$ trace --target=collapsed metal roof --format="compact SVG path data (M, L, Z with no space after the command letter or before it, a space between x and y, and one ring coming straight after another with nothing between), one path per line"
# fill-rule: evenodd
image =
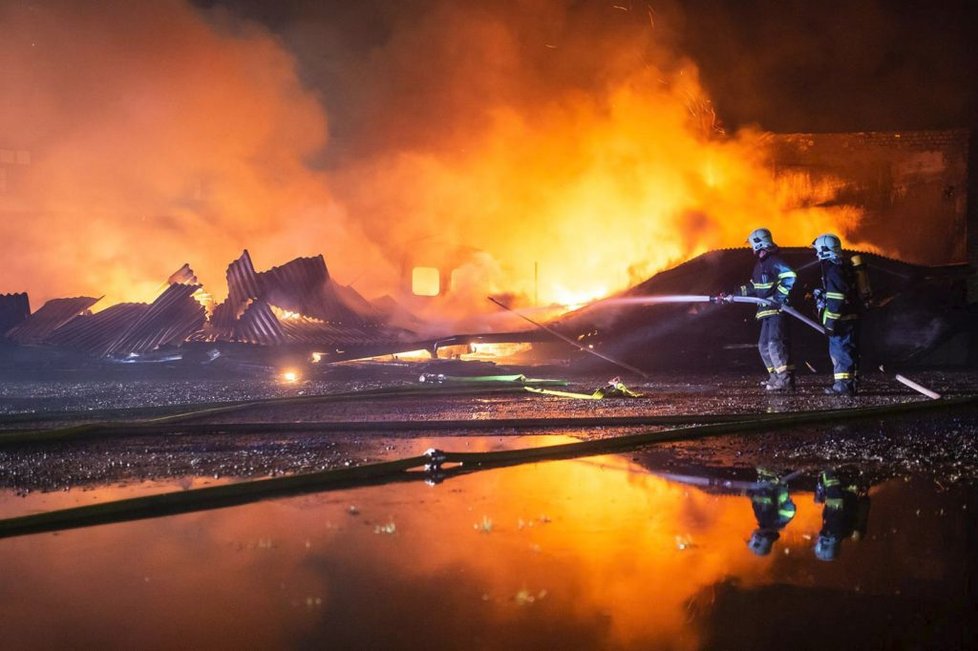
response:
M361 346L373 346L396 342L410 335L407 331L384 325L382 312L352 288L338 284L330 277L323 256L296 259L263 272L256 272L249 253L247 249L227 267L228 296L207 319L206 309L194 297L202 289L192 268L186 263L168 278L168 285L152 304L122 303L93 314L88 311L99 299L92 298L54 299L30 316L25 294L0 302L1 316L10 313L9 337L17 343L45 344L71 348L99 356L126 356L146 353L167 346L177 346L187 341L234 342L265 346L296 345L321 349L326 352Z
M190 335L202 328L206 318L205 308L193 298L194 293L200 289L199 285L172 284L130 325L127 330L106 349L104 354L113 355L150 352L166 345L183 343Z
M137 320L149 310L149 305L142 303L122 303L114 305L94 314L79 316L55 331L46 339L45 343L79 350L99 356L105 356L122 334L126 333Z
M326 351L353 346L377 345L383 342L395 342L409 335L406 331L385 325L382 312L352 288L336 283L329 274L323 255L296 259L263 272L256 272L249 253L246 249L227 269L228 296L226 300L215 308L208 324L214 341L230 341L268 346L292 344L321 348Z
M45 343L49 336L59 328L91 308L101 298L83 297L59 298L49 300L39 309L22 322L8 330L6 334L7 338L19 344L40 344Z

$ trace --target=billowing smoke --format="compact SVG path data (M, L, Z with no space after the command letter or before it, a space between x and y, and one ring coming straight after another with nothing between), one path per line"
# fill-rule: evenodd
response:
M323 96L330 113L343 122L328 158L337 195L393 259L452 267L472 294L504 292L523 296L525 302L573 301L598 296L646 278L651 273L711 248L743 245L747 231L767 224L784 245L807 245L816 234L830 229L846 233L858 215L852 209L816 209L834 196L830 182L814 188L807 178L776 177L768 156L768 136L752 128L725 135L699 82L697 67L675 48L680 13L668 3L556 2L552 0L529 0L521 2L425 2L420 10L406 11L386 2L371 3L370 19L332 21L321 13L300 11L284 24L303 27L283 32L304 63L304 73L320 87L340 90ZM338 43L350 31L373 45L341 60L325 53L323 43Z
M321 105L297 80L293 59L267 30L216 11L207 15L179 0L144 3L119 1L0 4L0 148L21 153L22 165L7 165L0 232L4 255L1 291L30 290L35 303L59 294L107 295L106 300L150 300L169 274L188 261L216 295L224 292L224 267L246 247L252 248L257 264L267 267L297 256L329 251L340 269L355 249L358 258L378 267L383 261L328 193L327 178L308 164L326 144L327 124Z
M803 245L825 229L846 234L858 214L844 208L822 209L834 190L773 174L764 133L750 129L724 134L692 62L676 52L671 6L545 0L395 3L383 1L319 6L270 4L263 15L241 16L238 5L198 8L173 0L154 3L56 3L5 9L0 17L0 79L15 91L1 98L0 146L32 151L32 160L3 201L8 216L0 226L8 252L2 288L46 295L110 292L113 299L145 299L178 265L189 261L213 294L223 294L223 266L248 246L259 268L322 251L335 277L370 295L396 292L413 265L452 270L456 301L441 308L459 314L485 308L484 294L509 293L528 303L571 302L621 289L666 266L711 248L742 245L747 231L766 224L783 245Z

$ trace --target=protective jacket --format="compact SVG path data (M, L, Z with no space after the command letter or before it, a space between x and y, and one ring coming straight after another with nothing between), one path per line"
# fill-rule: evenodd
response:
M787 485L776 481L759 481L757 487L748 492L759 528L780 531L795 517L796 507L791 499Z
M842 541L849 538L858 539L865 533L868 521L869 497L855 485L846 485L831 471L825 471L820 475L815 492L815 503L824 503L821 528L815 553L823 560L833 560L839 551L839 546Z
M739 288L739 295L744 296L750 296L772 300L779 306L787 303L797 275L782 258L777 247L773 247L762 251L758 256L751 277L750 283ZM755 318L762 319L779 314L779 308L760 305L757 309Z
M822 310L822 324L830 331L835 330L838 322L858 319L859 298L855 275L851 265L843 259L836 260L823 260L821 264L824 292L822 299L824 303Z

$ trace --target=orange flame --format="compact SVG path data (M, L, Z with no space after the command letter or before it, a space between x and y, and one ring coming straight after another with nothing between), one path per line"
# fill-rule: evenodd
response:
M299 81L294 54L262 26L172 0L149 4L118 1L31 7L17 5L0 8L0 78L8 100L0 104L0 146L26 151L31 164L5 168L5 193L0 195L0 239L8 244L0 291L31 291L33 304L58 295L107 295L102 304L143 299L180 261L189 260L206 289L219 301L224 293L224 268L246 246L255 251L259 269L323 251L333 276L369 296L399 293L405 269L424 265L452 271L450 292L427 304L441 315L458 317L486 312L485 295L512 294L515 304L576 304L625 288L672 264L713 248L742 245L747 232L764 224L782 245L805 245L821 231L847 233L860 216L854 209L818 207L834 194L832 184L772 172L766 135L753 129L725 135L693 65L663 48L643 15L639 30L613 22L626 11L614 10L594 29L582 16L560 18L558 5L540 1L493 20L456 3L442 3L349 74L369 74L371 133L335 151L327 144L327 118L317 97ZM390 95L417 82L419 89L415 106L394 101ZM335 163L328 173L308 162L324 155ZM405 76L397 85L384 76L388 68ZM530 35L541 44L523 61ZM565 26L543 35L539 24ZM555 74L579 66L582 76Z

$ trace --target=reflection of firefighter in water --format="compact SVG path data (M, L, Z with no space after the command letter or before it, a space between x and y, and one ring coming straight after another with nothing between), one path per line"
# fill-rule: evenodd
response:
M822 518L822 526L814 548L814 554L819 560L832 561L839 555L842 541L846 539L858 540L865 534L869 507L869 498L865 491L854 485L845 485L831 469L822 472L816 486L815 499L816 503L824 503Z
M780 536L780 532L796 515L796 507L790 498L787 483L779 479L777 475L765 469L758 468L758 480L754 487L748 490L758 527L754 530L747 544L750 550L760 556L769 554L773 544Z

